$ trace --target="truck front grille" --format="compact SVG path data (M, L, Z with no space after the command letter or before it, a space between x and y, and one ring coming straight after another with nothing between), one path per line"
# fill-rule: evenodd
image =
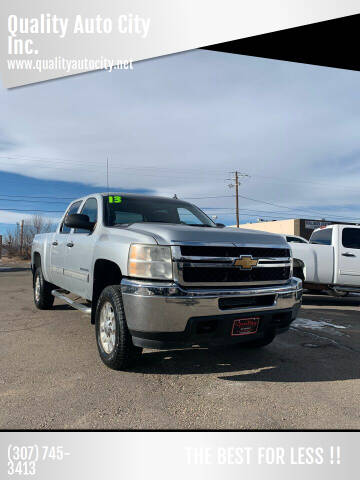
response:
M189 267L183 267L183 278L185 282L190 283L224 283L222 282L230 283L249 282L276 281L287 280L290 275L290 267L270 268L255 268L252 270L241 270L238 268L217 268L207 267L203 268Z
M180 284L192 286L239 286L286 283L289 279L291 274L291 254L289 249L282 247L219 245L181 245L173 248L173 256L175 263L175 276ZM255 264L248 268L240 263L244 257L250 257L250 261L256 260Z
M252 247L218 246L203 246L184 245L180 246L181 254L185 257L192 257L196 256L205 257L240 257L240 255L251 255L255 258L278 257L289 257L290 253L289 249L285 248Z

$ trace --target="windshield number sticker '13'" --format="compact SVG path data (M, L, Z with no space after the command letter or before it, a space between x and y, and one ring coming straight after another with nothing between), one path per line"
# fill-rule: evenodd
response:
M108 199L109 199L109 203L121 203L122 201L122 197L120 196L109 196Z

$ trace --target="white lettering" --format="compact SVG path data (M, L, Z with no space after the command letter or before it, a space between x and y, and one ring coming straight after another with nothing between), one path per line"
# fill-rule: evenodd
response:
M41 14L38 18L18 17L15 15L9 15L8 20L8 31L12 37L16 37L18 33L23 34L55 34L60 36L60 38L64 38L67 32L69 19L57 17L57 15L53 15L49 14Z
M11 36L15 38L17 34L17 16L15 15L9 15L8 20L8 32L9 32Z
M112 20L109 18L103 18L99 14L94 18L87 18L89 17L84 18L80 15L76 15L75 19L74 28L74 33L76 34L80 33L81 34L94 34L111 33L112 29Z
M118 31L123 34L128 34L130 35L135 34L141 36L142 38L146 38L149 32L151 18L145 18L141 17L137 14L135 15L131 14L123 14L118 17Z

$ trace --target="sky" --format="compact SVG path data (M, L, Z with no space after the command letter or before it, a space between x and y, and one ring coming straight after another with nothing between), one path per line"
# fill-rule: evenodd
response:
M234 188L230 188L232 172L238 170L248 176L241 177L240 222L282 218L320 218L360 222L359 197L360 165L360 73L343 70L201 50L187 52L135 63L133 71L94 72L8 90L0 86L0 235L4 233L17 222L38 212L56 221L72 199L93 192L107 190L106 159L109 158L109 183L112 190L174 196L188 200L204 209L210 215L217 215L217 221L230 225L235 223Z

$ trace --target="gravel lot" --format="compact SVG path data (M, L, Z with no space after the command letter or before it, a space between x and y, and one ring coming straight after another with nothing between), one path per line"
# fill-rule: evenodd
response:
M259 351L243 350L236 348L170 350L166 351L145 350L141 361L133 372L116 372L105 367L98 356L93 327L87 316L56 300L54 310L38 311L32 302L31 271L0 271L0 332L1 338L0 361L0 428L5 429L318 429L360 429L359 401L360 395L360 297L339 298L306 295L297 321L289 332L280 336L269 346Z

